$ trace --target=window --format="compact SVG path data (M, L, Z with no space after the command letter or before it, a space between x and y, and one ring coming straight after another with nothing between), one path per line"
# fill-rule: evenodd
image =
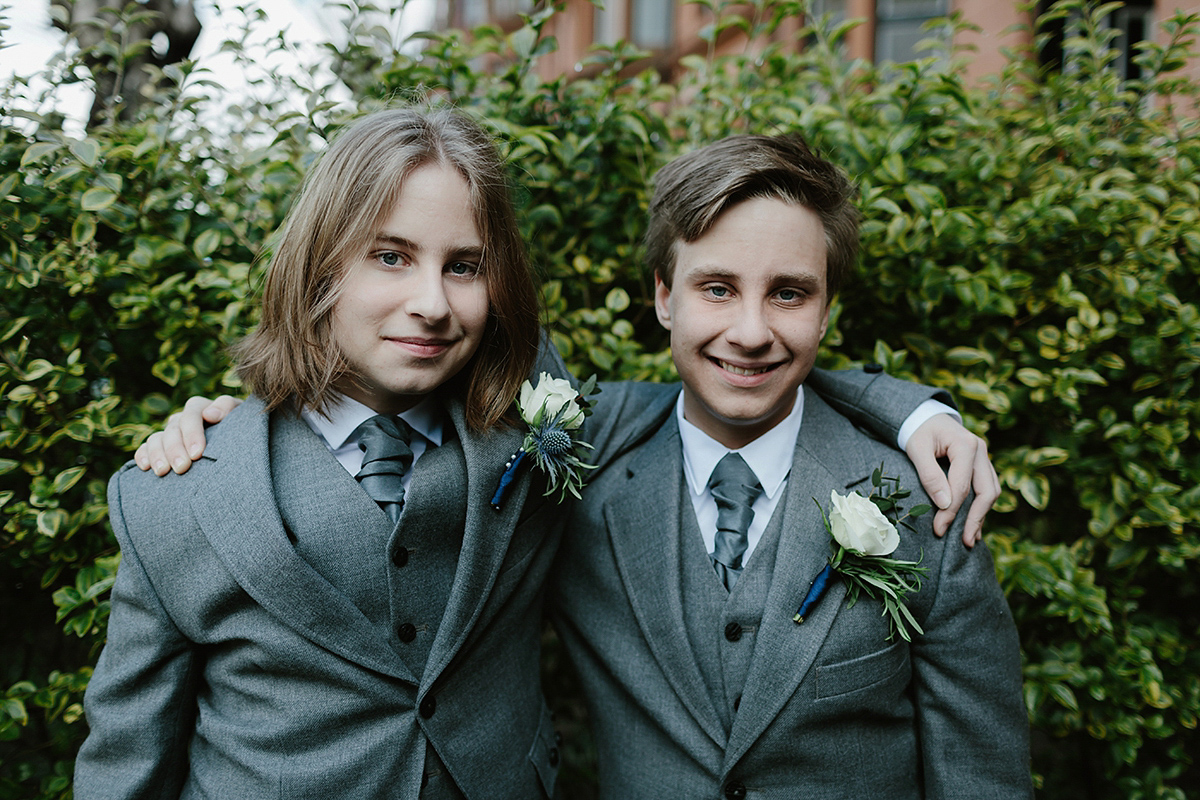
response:
M643 48L654 50L665 49L674 41L674 0L606 0L605 8L596 8L594 14L594 41L600 44L613 44L623 38Z
M917 50L917 43L935 34L922 28L929 20L945 16L948 12L946 0L876 0L875 62L889 61L899 63L930 56L929 50Z
M1105 22L1108 27L1118 31L1118 36L1112 41L1112 47L1120 52L1111 66L1125 80L1141 78L1141 69L1132 59L1137 53L1136 45L1146 39L1153 27L1153 0L1126 0L1125 5L1106 17ZM1055 20L1044 26L1042 32L1048 36L1039 54L1040 62L1045 66L1058 70L1070 70L1072 65L1064 63L1064 41L1078 23L1078 16ZM1049 0L1041 0L1037 7L1039 15L1049 10L1052 4Z
M533 9L533 0L458 0L451 4L451 19L453 25L469 29L488 23L505 23L516 19L519 13L530 13Z
M1126 81L1141 78L1141 69L1132 59L1138 53L1134 45L1146 39L1147 35L1153 28L1152 5L1147 2L1127 1L1125 5L1111 14L1108 19L1110 27L1117 29L1121 33L1112 44L1122 53L1113 66Z
M829 26L833 28L848 18L847 0L812 0L810 8L811 18L808 23L813 24L819 23L827 14L829 18Z

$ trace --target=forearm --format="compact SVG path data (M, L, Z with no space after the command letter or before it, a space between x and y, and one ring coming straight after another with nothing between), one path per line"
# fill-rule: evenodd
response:
M927 400L936 400L954 408L952 397L944 390L894 378L881 372L868 372L864 370L831 370L814 369L806 380L806 385L818 392L836 410L889 444L896 444L901 428L910 415Z

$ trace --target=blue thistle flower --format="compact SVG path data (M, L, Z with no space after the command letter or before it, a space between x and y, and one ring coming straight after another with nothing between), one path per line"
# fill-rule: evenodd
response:
M564 455L572 450L573 444L571 437L566 431L556 427L551 427L542 432L534 432L533 435L536 447L546 458L552 458Z

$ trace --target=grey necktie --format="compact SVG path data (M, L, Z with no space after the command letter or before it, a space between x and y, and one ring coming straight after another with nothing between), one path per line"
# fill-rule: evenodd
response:
M394 416L376 415L363 422L355 431L358 445L364 454L362 466L355 476L365 490L388 514L394 523L398 521L404 500L403 477L413 462L413 453L409 445L412 429L402 420Z
M752 504L763 490L756 476L739 454L729 452L716 466L709 481L708 486L717 504L718 511L713 562L718 575L727 589L732 590L742 569L742 559L748 544L747 531L753 518Z

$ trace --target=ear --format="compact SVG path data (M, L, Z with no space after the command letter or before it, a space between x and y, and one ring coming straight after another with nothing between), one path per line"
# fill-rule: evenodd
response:
M831 308L831 302L826 304L826 305L821 323L819 340L823 340L826 333L829 321Z
M671 330L671 319L670 302L671 290L662 280L656 272L655 277L655 305L656 315L661 325L667 330Z

